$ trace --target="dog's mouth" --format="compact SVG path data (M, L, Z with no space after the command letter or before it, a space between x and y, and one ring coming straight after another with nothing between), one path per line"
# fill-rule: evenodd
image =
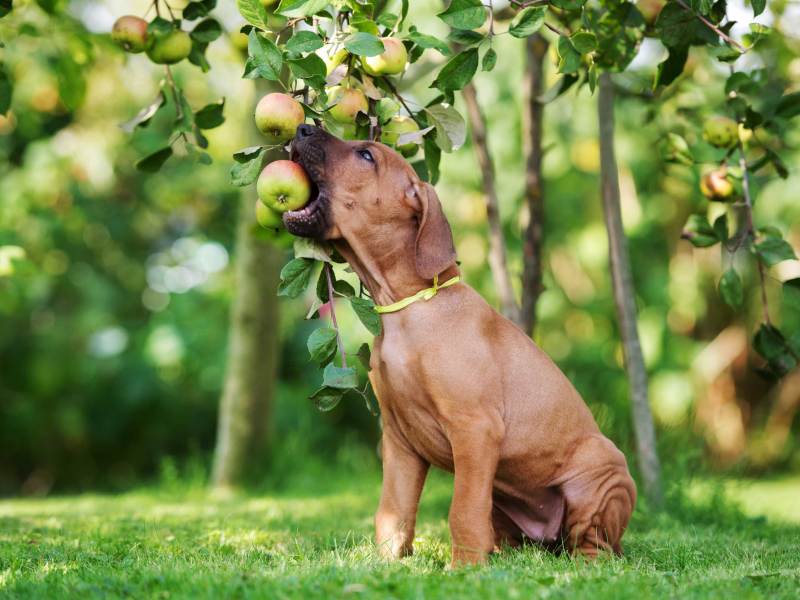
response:
M311 180L311 193L309 201L300 209L293 211L288 211L283 214L283 221L289 233L301 237L323 239L328 228L329 198L322 176L320 165L324 156L319 149L310 157L293 146L290 159L301 165Z

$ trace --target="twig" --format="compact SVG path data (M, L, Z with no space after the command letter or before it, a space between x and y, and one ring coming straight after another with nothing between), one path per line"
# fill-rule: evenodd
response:
M341 356L343 368L347 368L346 355L340 333L335 313L334 302L334 291L331 274L332 268L329 263L325 263L324 267L326 275L329 298L331 321L336 332L337 344Z
M406 110L414 121L423 129L423 124L418 121L414 113L408 106L406 102L403 98L399 93L395 85L386 77L382 77L382 80L389 88L394 96L399 100L402 105Z
M742 183L746 214L748 226L748 233L755 244L755 230L752 212L752 203L749 182L749 174L746 162L743 144L740 138L738 143L739 157L739 165L742 172ZM764 314L764 319L767 324L771 324L766 287L766 280L764 264L760 257L756 256L758 268L761 292L762 307Z
M725 33L718 27L701 14L694 12L691 7L684 2L684 0L676 0L678 4L688 11L689 11L705 25L714 32L722 39L735 47L742 53L746 53L747 49Z

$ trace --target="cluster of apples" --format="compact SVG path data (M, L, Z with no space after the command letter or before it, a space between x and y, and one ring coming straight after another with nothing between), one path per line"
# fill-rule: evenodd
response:
M256 186L259 199L256 203L256 217L259 224L268 229L277 230L282 226L282 214L288 211L297 210L307 203L311 193L311 182L301 166L291 160L276 160L265 166L258 178ZM261 98L255 109L255 123L270 145L283 145L292 139L298 126L306 121L303 106L289 94L275 92ZM354 128L359 112L367 113L369 109L367 97L356 81L345 78L338 84L327 89L328 115L335 122L343 126ZM384 53L360 59L363 72L371 76L395 75L403 72L408 61L406 49L402 42L395 38L383 37ZM415 142L398 144L401 135L419 130L417 123L410 117L395 114L381 129L381 141L394 147L405 156L411 156L417 152L418 146ZM324 58L329 75L342 64L348 56L347 50L342 49Z
M176 28L162 35L148 36L148 22L138 16L128 15L119 18L113 25L111 34L112 40L129 53L138 53L145 52L151 61L158 64L174 64L188 57L192 48L191 38L188 33Z
M715 147L729 150L738 144L743 133L738 123L733 119L723 116L714 116L705 121L703 129L703 137L710 144ZM712 201L725 202L733 199L736 188L727 167L723 165L703 175L700 181L700 190L705 197Z

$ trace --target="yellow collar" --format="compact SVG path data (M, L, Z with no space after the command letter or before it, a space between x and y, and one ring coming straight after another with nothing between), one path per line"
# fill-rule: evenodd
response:
M437 294L439 290L454 285L460 281L460 277L458 274L440 285L438 283L438 274L434 278L434 283L433 287L428 288L421 290L415 294L388 305L375 305L376 312L380 314L395 312L399 311L413 303L421 299L427 301Z

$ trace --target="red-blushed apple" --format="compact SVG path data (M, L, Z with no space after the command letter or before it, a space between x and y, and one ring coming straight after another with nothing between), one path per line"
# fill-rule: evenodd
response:
M739 139L739 127L737 122L730 118L723 116L715 116L705 120L703 128L703 136L706 141L712 145L719 148L730 148L736 145Z
M398 115L391 118L381 129L381 141L386 144L391 146L395 146L400 153L407 157L413 156L417 152L419 145L413 142L397 145L399 137L404 134L419 131L419 127L413 119L406 116Z
M112 28L111 34L112 40L120 46L126 51L132 53L141 53L146 49L147 41L147 31L148 25L147 21L136 16L126 15L116 20Z
M702 176L700 182L700 189L704 196L710 200L715 201L727 201L731 199L734 194L735 189L733 183L728 176L727 168L723 166L707 173Z
M278 160L269 164L263 169L257 181L257 191L260 201L269 208L280 213L301 208L308 202L311 191L311 183L303 168L299 164L289 160Z
M265 95L258 103L255 110L255 122L257 127L268 139L271 144L283 144L293 137L298 126L305 121L305 115L302 105L289 95L277 92Z
M408 59L407 51L402 41L396 38L386 37L380 39L384 45L384 52L378 55L367 57L362 55L361 60L363 69L366 73L373 76L386 75L395 75L403 72L406 66Z
M336 121L340 123L354 123L358 112L362 112L366 113L368 110L368 103L366 97L362 91L351 87L336 86L328 90L328 101L329 105L334 105L328 110L330 116Z
M151 61L158 64L164 64L169 65L177 63L189 56L192 47L192 43L189 34L181 30L176 29L160 37L153 39L148 43L147 54Z

